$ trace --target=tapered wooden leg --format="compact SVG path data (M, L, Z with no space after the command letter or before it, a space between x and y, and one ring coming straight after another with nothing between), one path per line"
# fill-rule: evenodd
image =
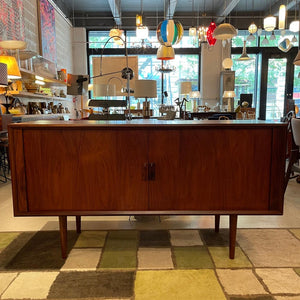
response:
M229 242L230 242L229 249L229 257L230 259L234 259L235 255L235 244L236 240L237 222L237 215L230 215L230 225Z
M64 258L64 260L67 256L67 216L59 216L59 222L60 232L61 248L62 258Z
M220 215L215 215L215 232L218 233L219 232L220 224Z
M76 230L79 235L81 232L81 216L76 216Z

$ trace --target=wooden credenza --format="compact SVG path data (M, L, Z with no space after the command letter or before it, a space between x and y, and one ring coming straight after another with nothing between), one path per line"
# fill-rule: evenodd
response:
M252 215L261 214L266 215L283 213L286 140L286 124L257 121L183 121L134 120L130 121L40 121L9 125L9 135L14 211L15 216L59 216L63 256L66 256L66 216L98 215L179 214L195 215L199 214L230 215L230 257L234 258L234 250L237 215L242 214Z

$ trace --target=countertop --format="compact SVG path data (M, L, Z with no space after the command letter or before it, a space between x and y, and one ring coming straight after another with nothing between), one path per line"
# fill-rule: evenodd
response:
M9 127L16 128L33 128L37 127L40 128L44 127L51 128L55 128L62 127L67 128L90 127L200 127L256 127L267 126L265 127L283 126L287 126L287 123L271 121L251 120L178 120L174 120L141 119L137 120L108 121L74 120L76 121L42 120L30 122L18 123L13 123L9 125Z

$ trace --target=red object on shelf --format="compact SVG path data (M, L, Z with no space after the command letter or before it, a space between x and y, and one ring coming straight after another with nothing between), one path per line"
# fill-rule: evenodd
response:
M210 46L211 46L215 45L216 41L217 40L213 37L213 33L217 26L216 25L214 22L211 22L208 28L207 33L207 41Z

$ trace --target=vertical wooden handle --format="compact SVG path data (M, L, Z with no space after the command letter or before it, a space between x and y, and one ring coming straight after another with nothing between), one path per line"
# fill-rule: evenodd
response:
M154 181L155 179L155 163L150 163L149 166L149 179L150 181Z

